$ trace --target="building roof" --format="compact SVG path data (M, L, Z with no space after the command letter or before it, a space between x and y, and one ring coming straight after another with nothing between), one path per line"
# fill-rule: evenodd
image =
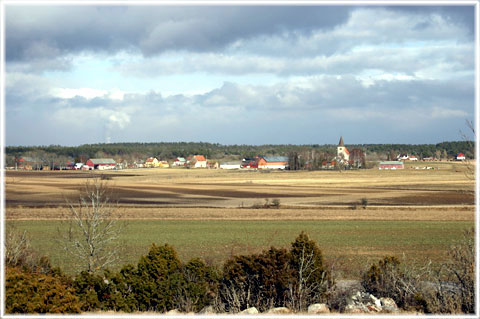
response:
M19 161L20 162L35 162L40 161L40 160L30 157L26 156L24 156L20 158Z
M343 138L341 135L338 146L344 146Z
M263 157L263 159L267 162L288 162L288 157L286 156L269 156L267 157Z
M405 164L401 161L382 161L381 160L380 165L402 165Z
M178 157L177 156L176 161L183 162L187 161L186 160L186 159L182 157Z
M154 162L154 161L156 158L151 157L146 160L147 164L149 162Z
M195 155L194 158L195 160L200 161L206 161L205 157L202 155Z
M105 164L116 164L116 163L113 159L109 158L101 158L99 159L90 159L90 160L94 165Z
M239 161L230 161L226 162L222 162L221 165L241 165L241 162Z
M465 157L465 155L464 154L460 152L460 153L457 154L457 157Z

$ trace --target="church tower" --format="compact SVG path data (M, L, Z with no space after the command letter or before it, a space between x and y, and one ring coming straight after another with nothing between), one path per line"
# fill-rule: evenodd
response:
M343 137L341 135L339 143L337 147L337 156L339 159L343 159L345 161L349 161L350 158L350 154L348 150L345 146L343 141Z

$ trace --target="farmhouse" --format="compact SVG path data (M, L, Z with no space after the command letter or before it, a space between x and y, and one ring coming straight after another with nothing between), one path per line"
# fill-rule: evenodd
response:
M173 166L185 166L187 161L186 160L185 158L181 157L177 157L172 165Z
M149 158L145 161L145 167L147 167L152 168L157 167L159 166L159 162L157 158L151 157Z
M170 163L169 165L168 161L159 161L158 163L158 167L164 168L168 168L170 167Z
M113 159L109 158L103 158L99 159L89 159L86 163L87 166L92 168L95 169L104 170L113 169L116 167L116 163Z
M402 154L397 157L397 160L402 161L418 161L418 158L415 156L414 155Z
M190 156L187 160L187 165L188 163L189 167L196 168L206 168L207 166L207 162L206 158L202 155L193 155L195 156Z
M26 156L24 156L17 160L17 162L18 168L30 170L35 169L39 169L40 166L42 166L42 161L38 159Z
M384 170L389 170L389 169L393 170L398 169L404 169L404 162L400 161L384 161L379 163L379 170L386 169Z
M261 157L258 161L258 168L261 169L285 169L288 165L288 157L286 156L272 156L270 157Z
M464 154L460 152L460 154L459 152L456 156L456 160L458 161L465 160L466 158Z

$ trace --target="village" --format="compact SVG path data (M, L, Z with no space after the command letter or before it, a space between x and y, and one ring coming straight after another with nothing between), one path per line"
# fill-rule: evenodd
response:
M264 156L260 155L250 158L244 158L240 160L226 161L221 161L213 159L208 159L203 155L198 154L185 157L177 157L173 159L159 159L155 157L151 157L130 162L125 160L117 161L112 158L91 158L82 162L68 159L62 163L45 160L41 158L26 156L22 156L15 161L15 166L8 166L7 169L24 170L113 170L151 168L223 169L228 170L297 170L296 164L299 156ZM355 148L349 151L345 145L342 137L340 137L335 156L331 156L331 160L323 160L318 169L330 170L339 169L355 169L366 168L366 153L363 149ZM439 159L431 156L420 158L414 155L400 154L395 157L391 154L386 161L377 161L373 167L382 170L388 170L405 169L405 162L428 162L439 161ZM450 160L461 161L467 160L465 154L461 152ZM433 169L429 166L413 166L412 169ZM311 163L306 162L305 169L311 168Z

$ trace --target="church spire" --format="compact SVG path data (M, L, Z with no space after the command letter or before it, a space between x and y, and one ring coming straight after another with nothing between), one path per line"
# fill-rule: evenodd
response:
M343 138L341 135L340 140L338 146L344 146Z

